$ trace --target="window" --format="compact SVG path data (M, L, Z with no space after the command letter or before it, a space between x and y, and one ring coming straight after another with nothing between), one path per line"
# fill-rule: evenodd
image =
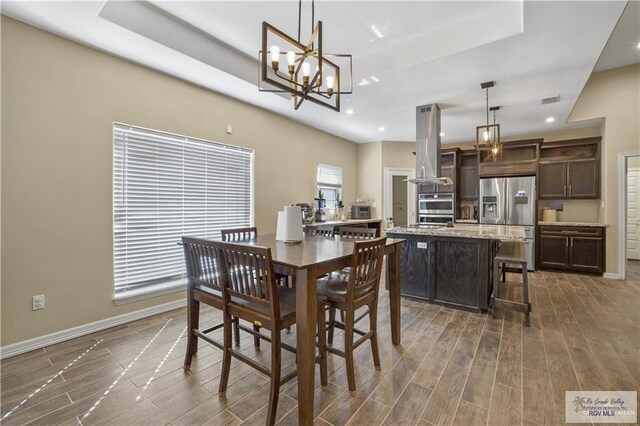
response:
M323 192L323 195L326 200L326 207L332 209L337 205L337 201L341 200L342 184L342 168L321 164L319 164L317 171L317 182L318 190Z
M115 123L113 128L114 145L113 190L114 225L114 283L116 300L135 299L149 293L165 292L183 286L186 281L182 248L178 244L183 235L205 238L220 238L220 229L252 226L252 208L253 150Z

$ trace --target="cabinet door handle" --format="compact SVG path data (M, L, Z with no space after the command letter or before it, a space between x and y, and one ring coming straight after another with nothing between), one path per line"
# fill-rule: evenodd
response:
M567 195L567 185L565 184L563 188L563 196L566 197Z
M569 197L573 196L572 195L572 185L569 185Z
M569 238L566 238L565 241L566 247L569 247Z

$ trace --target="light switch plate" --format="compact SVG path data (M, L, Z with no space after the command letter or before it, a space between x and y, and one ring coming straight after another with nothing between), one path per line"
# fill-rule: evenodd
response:
M32 297L32 310L37 310L44 309L45 307L45 296L43 295L37 295Z

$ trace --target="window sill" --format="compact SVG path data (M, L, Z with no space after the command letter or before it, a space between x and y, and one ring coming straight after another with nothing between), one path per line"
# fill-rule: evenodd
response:
M186 290L187 280L183 279L156 285L143 289L125 292L124 294L115 295L113 300L116 305L122 305L156 297L167 294L180 292Z

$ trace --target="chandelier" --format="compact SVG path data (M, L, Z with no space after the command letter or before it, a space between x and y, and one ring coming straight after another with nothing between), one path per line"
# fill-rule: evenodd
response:
M494 81L481 83L481 88L485 89L486 93L486 125L476 126L476 142L475 147L477 151L488 151L488 157L491 157L494 161L501 156L502 152L500 137L500 124L496 124L496 113L500 108L499 106L489 107L489 88L494 87L495 83ZM489 119L490 112L493 112L493 124L490 124Z
M260 74L259 90L268 92L287 93L291 94L296 111L305 100L318 104L336 111L340 111L340 94L352 94L352 56L347 54L331 54L323 52L322 27L322 21L315 22L315 6L312 0L311 26L313 31L307 43L303 44L300 37L302 1L299 0L298 21L298 35L296 40L267 22L262 22L262 49L259 53L261 69ZM348 73L348 78L341 77L341 65ZM281 66L282 59L286 59L286 67ZM348 87L343 87L342 81L348 82ZM265 82L266 88L261 84Z

